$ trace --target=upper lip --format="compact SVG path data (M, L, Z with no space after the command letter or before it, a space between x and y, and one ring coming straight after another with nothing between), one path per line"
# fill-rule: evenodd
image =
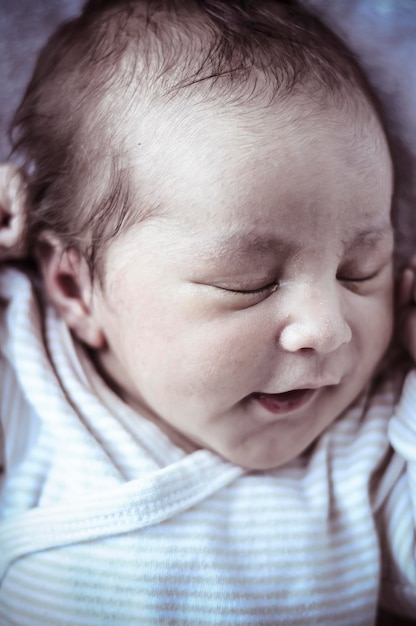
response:
M309 390L318 390L325 387L336 386L341 382L341 378L334 381L333 379L327 382L323 381L318 383L311 383L307 384L303 383L297 386L295 385L288 387L284 390L278 391L272 391L274 392L267 391L255 392L264 395L278 395L294 391Z

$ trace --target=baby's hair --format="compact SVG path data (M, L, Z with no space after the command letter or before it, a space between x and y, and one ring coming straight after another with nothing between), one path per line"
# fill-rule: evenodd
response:
M29 249L34 252L43 232L52 231L65 248L75 248L85 257L93 275L106 244L129 225L144 219L157 209L150 197L131 185L131 167L125 129L133 115L143 120L156 101L170 103L180 98L198 102L246 106L259 109L298 93L305 93L319 104L334 103L338 106L352 106L358 93L377 111L371 91L355 59L339 39L316 18L296 2L288 0L89 0L80 16L62 25L41 51L33 76L10 127L13 152L19 157L27 183L27 224ZM141 173L135 170L135 177L139 182Z

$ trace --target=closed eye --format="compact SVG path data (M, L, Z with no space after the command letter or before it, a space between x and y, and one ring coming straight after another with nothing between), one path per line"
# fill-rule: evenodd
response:
M377 279L382 272L382 268L380 268L375 271L367 274L362 275L346 274L348 275L340 274L337 276L337 280L347 289L352 292L358 294L364 294L368 292L368 289L371 289L378 284Z
M338 274L337 279L342 282L353 283L362 283L371 280L376 277L379 273L379 271L376 272L368 275L362 276L345 276L339 275Z
M382 273L384 269L390 266L390 258L388 261L375 269L372 270L365 273L358 271L356 274L353 269L350 271L344 271L337 274L337 278L340 282L349 283L363 283L368 282L378 277Z
M220 287L222 290L239 295L254 296L263 296L269 295L274 292L279 288L279 283L274 282L260 288L252 289L233 289L222 287Z
M363 252L359 252L352 258L347 259L339 266L336 278L341 282L351 285L358 285L372 281L384 274L384 270L390 270L392 262L392 245L381 245L375 250L371 250L370 253Z

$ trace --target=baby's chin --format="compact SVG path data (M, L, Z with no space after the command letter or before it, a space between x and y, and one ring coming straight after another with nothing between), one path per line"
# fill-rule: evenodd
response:
M277 469L289 463L310 449L312 444L317 440L320 433L312 437L298 438L294 441L288 441L287 436L280 439L266 435L263 442L254 442L237 444L229 449L213 450L219 454L227 461L250 471L269 471Z
M230 433L228 438L224 437L216 442L218 446L210 447L228 461L251 471L271 471L279 468L310 452L322 433L334 423L346 408L337 404L321 402L322 398L318 391L316 397L307 403L305 407L288 414L257 417L256 422L246 432Z
M235 453L236 454L231 454L224 457L226 461L239 466L249 471L269 471L276 470L294 460L300 453L289 454L285 455L278 455L274 454L269 456L262 454L251 453L251 455Z

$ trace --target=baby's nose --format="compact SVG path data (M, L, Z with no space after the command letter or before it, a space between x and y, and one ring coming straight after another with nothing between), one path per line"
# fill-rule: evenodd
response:
M300 350L312 350L321 354L326 354L334 351L342 345L348 343L352 336L351 329L343 314L336 287L332 291L327 288L315 289L306 288L293 299L293 304L288 315L288 321L283 327L278 338L279 345L288 352L296 352Z

